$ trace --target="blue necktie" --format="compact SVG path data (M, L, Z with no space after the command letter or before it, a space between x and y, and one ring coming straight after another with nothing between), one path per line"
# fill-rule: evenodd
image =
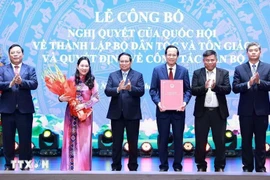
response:
M256 72L256 65L254 63L252 66L252 74L254 75Z
M128 72L123 72L123 74L122 74L124 82L126 81L127 73Z

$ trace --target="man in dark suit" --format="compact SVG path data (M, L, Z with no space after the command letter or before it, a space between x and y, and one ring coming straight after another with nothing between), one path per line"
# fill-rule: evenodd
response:
M4 154L6 162L5 166L5 170L13 170L12 166L11 161L14 160L15 152L14 143L15 145L15 134L17 128L19 139L19 160L32 160L31 138L32 140L32 125L33 119L34 107L31 94L31 90L35 90L38 85L35 69L32 67L21 62L23 58L24 53L23 49L19 44L14 44L10 46L8 52L11 63L1 67L2 68L0 76L0 89L2 92L0 110L2 120L3 134L3 146ZM22 170L26 170L25 167L26 164L23 163Z
M181 164L183 156L183 135L185 123L185 108L189 101L191 97L191 91L189 78L189 74L187 69L181 66L176 63L179 55L179 51L177 47L172 45L166 46L165 53L166 63L155 67L153 71L151 85L149 93L150 93L152 100L156 105L157 126L159 134L158 145L158 149L160 161L160 171L168 171L169 167L168 162L168 142L170 131L170 126L172 125L173 136L174 142L174 158L173 167L175 171L182 171L182 164ZM161 103L160 96L160 80L169 80L167 79L183 80L183 105L177 110L165 110Z
M229 79L229 71L216 67L217 59L217 53L212 50L208 50L203 53L203 59L204 67L194 71L192 81L192 95L196 96L194 111L195 121L195 141L196 145L195 152L195 160L199 172L206 172L207 166L207 162L205 161L206 153L206 147L208 136L209 130L211 127L213 139L216 148L215 154L216 156L214 164L216 172L223 172L226 164L225 155L225 134L226 130L227 118L229 115L226 98L225 96L231 92L231 87Z
M248 44L246 50L249 61L243 64L236 67L232 84L234 93L240 93L240 98L238 108L238 112L240 124L240 128L242 140L242 154L243 172L252 172L254 168L254 159L252 146L252 142L253 134L255 135L255 167L256 172L266 172L265 164L266 156L265 144L266 140L266 133L268 126L268 115L270 114L269 109L270 108L269 103L270 77L270 65L261 61L260 62L261 46L257 43L253 42Z
M109 97L111 97L111 101L108 109L107 118L111 119L111 125L113 138L112 157L113 162L111 166L113 171L120 171L122 167L121 162L122 153L122 149L124 134L124 129L126 129L127 137L127 141L129 145L129 160L128 167L130 171L136 171L138 167L137 158L139 129L140 119L142 119L140 104L140 99L144 94L144 82L142 74L132 69L131 70L132 59L131 55L127 53L121 53L118 57L118 61L121 69L110 74L107 83L105 90L105 94Z

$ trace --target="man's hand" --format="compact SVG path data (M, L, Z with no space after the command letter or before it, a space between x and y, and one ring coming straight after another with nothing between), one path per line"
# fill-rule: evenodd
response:
M186 102L183 102L183 105L176 111L185 111L186 106Z
M215 80L212 80L211 89L214 89L216 84Z
M208 79L205 83L205 89L211 88L212 84L212 80L210 79Z
M254 76L255 77L254 82L257 84L261 83L260 82L260 77L258 72L256 72Z
M249 84L251 87L254 83L255 85L256 76L252 76L249 81Z
M125 90L131 91L131 83L129 79L128 78L128 82L125 87Z
M21 79L19 75L17 75L19 74L15 75L9 85L10 88L16 84L21 84Z
M160 112L162 112L166 111L166 109L165 111L160 101L158 104L158 105Z
M118 87L118 91L120 91L124 89L125 89L125 84L124 80L121 80Z
M21 84L22 82L22 80L19 74L18 74L14 77L15 81L15 84Z

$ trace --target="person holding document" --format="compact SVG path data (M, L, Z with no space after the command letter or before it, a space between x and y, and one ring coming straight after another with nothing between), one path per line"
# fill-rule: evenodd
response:
M160 171L168 171L169 167L168 162L168 142L170 130L172 124L172 129L174 141L174 160L173 165L174 171L182 171L182 164L181 164L183 156L183 134L185 123L185 109L191 97L191 90L190 85L189 74L187 69L181 66L176 63L179 55L179 51L177 47L173 45L166 46L165 53L166 63L158 66L154 68L152 76L150 91L149 92L151 96L152 100L156 106L156 110L157 126L159 134L158 145L158 149L160 161ZM183 98L183 102L180 106L175 108L175 110L168 110L162 105L161 98L161 80L183 80ZM176 101L181 99L173 99Z
M197 164L198 172L206 172L207 166L207 162L205 161L206 153L206 146L208 137L209 129L211 128L213 139L216 149L216 156L214 164L216 172L223 172L225 167L226 162L225 157L225 134L226 130L227 118L229 115L226 98L225 96L231 93L231 87L229 79L229 71L216 67L217 61L217 53L213 50L208 50L203 53L203 59L204 67L194 71L192 79L192 95L196 96L194 111L195 121L195 141L196 145L195 152L195 161Z
M260 61L261 47L258 43L253 42L248 44L246 50L248 58L248 62L243 64L236 67L233 79L233 85L232 83L234 93L240 93L240 98L238 106L238 111L242 141L242 154L243 172L252 172L254 168L254 155L255 155L255 168L256 172L266 172L265 164L266 156L265 144L266 140L266 133L268 126L268 117L270 113L269 99L270 81L270 64ZM252 140L254 133L255 137L255 154L253 155Z

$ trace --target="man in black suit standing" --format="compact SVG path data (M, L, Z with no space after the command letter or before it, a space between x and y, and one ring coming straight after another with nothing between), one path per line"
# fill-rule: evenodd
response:
M144 94L145 91L144 86L144 82L142 74L132 69L131 70L132 59L131 55L124 52L119 55L118 59L120 70L110 73L105 90L105 94L109 97L111 97L111 101L109 107L107 118L111 119L111 125L113 138L112 157L113 162L111 166L113 171L120 171L122 167L121 163L122 151L123 140L124 134L124 129L126 129L127 136L127 140L129 145L129 160L128 167L130 171L136 171L138 167L137 159L138 153L138 147L139 125L142 118L141 110L140 105L140 99Z
M242 138L242 154L243 172L252 172L254 168L254 158L252 146L252 142L253 134L255 135L255 168L256 172L266 172L265 164L266 156L265 144L266 140L266 133L268 126L268 116L270 113L269 99L270 81L270 65L261 61L260 58L261 50L261 46L257 43L253 42L248 44L246 50L249 60L245 63L236 67L233 80L233 93L240 93L240 98L238 108L238 113L239 117L241 134Z
M0 111L2 120L3 134L3 147L5 159L6 161L5 166L5 170L14 170L11 161L14 160L15 154L15 150L14 148L16 129L18 132L20 146L19 151L19 159L22 160L28 160L28 161L32 159L32 149L31 147L32 133L33 113L35 112L34 105L32 100L31 91L37 89L38 85L35 68L25 64L22 62L24 54L24 50L19 44L14 44L10 46L8 51L10 60L10 64L1 67L0 74L0 89L2 92L0 107ZM24 170L29 170L24 162L21 169Z
M216 149L216 156L214 164L216 172L223 172L225 167L226 162L225 157L225 135L227 119L229 115L226 98L225 96L231 92L231 86L229 80L229 71L216 67L217 59L217 53L212 50L208 50L203 53L203 59L204 67L199 69L194 72L192 80L192 95L196 96L194 111L195 121L195 140L196 144L195 153L195 160L199 172L206 172L207 166L207 162L205 161L206 153L206 147L209 130L211 127L214 142Z

